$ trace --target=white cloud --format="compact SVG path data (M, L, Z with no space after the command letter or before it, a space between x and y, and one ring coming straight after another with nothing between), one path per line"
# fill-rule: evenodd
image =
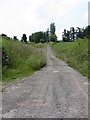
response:
M33 32L42 30L45 31L49 26L51 22L55 22L57 27L56 28L57 31L56 32L58 36L59 40L61 37L61 33L62 29L69 27L73 25L78 22L78 24L80 24L80 20L76 21L73 18L73 14L77 14L78 16L78 13L73 13L72 11L76 9L78 9L78 12L80 12L79 6L81 6L87 3L87 0L52 0L53 1L45 0L2 0L2 2L0 2L0 33L5 33L11 36L16 35L20 38L23 33L25 33L28 35L32 34ZM86 16L85 14L84 19L86 19L87 14ZM87 22L85 21L83 22L85 22L84 24Z
M86 11L83 17L84 20L87 21L88 21L88 11Z

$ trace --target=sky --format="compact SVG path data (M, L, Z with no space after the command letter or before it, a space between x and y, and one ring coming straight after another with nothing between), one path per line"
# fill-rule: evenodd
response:
M51 23L55 23L56 29L56 34L59 40L62 39L62 33L64 29L70 30L70 27L84 27L88 25L88 0L0 0L0 34L5 33L3 34L7 34L10 37L17 36L18 39L21 39L23 33L24 35L24 33L28 36L35 32L42 31L46 31L48 27L49 29Z

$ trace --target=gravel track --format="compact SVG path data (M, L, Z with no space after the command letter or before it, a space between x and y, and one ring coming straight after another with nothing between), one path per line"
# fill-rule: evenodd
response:
M84 77L75 70L68 66L67 64L60 60L55 57L49 46L47 46L47 65L39 71L38 71L33 75L26 78L24 78L21 80L19 80L11 84L4 86L5 91L2 93L3 111L3 118L88 118L88 79Z

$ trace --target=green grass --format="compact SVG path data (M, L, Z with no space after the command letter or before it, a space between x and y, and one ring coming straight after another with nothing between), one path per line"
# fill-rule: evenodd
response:
M76 69L83 75L87 77L88 77L88 39L86 38L84 39L79 39L74 42L62 42L62 41L58 43L52 43L51 41L50 45L52 48L55 54L55 56L64 61L70 66L74 68L75 69Z
M42 43L38 44L33 44L31 43L27 44L17 41L11 40L6 37L2 37L2 46L5 50L10 60L10 65L7 69L7 67L3 67L2 72L2 78L3 82L6 81L6 82L9 81L14 81L12 80L19 78L20 80L20 78L28 76L34 73L35 71L40 70L40 68L44 66L46 63L46 55L45 51L46 51L45 45L41 44Z

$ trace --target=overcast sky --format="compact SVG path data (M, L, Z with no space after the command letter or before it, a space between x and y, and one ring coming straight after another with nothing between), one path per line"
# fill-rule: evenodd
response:
M69 30L69 28L73 26L76 27L78 26L81 27L85 26L84 27L88 25L88 0L0 0L0 34L4 33L11 37L12 37L15 35L20 39L23 33L26 33L27 35L28 36L32 34L34 32L42 31L46 31L50 26L50 22L51 23L55 22L56 28L56 34L58 37L58 39L61 39L63 30L65 28Z

